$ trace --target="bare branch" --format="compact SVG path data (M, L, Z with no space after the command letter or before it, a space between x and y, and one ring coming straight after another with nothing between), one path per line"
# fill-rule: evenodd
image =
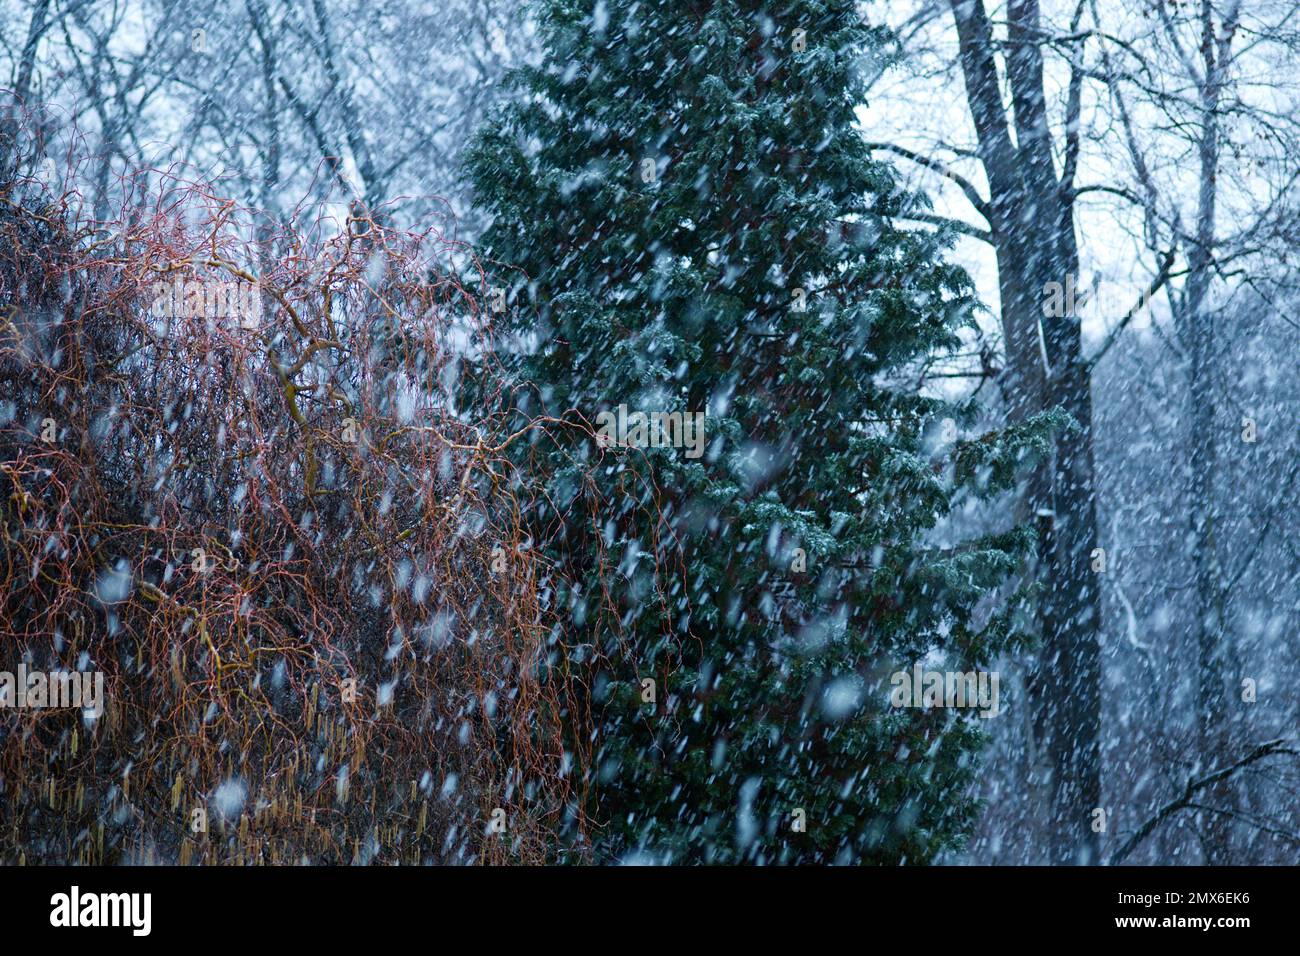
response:
M1212 772L1198 779L1189 780L1181 796L1165 805L1143 823L1133 835L1110 856L1108 865L1116 865L1123 862L1162 822L1183 809L1192 808L1194 795L1205 788L1229 778L1244 768L1262 759L1275 755L1300 756L1300 752L1285 745L1295 742L1295 738L1279 738L1259 745L1243 758L1231 765Z
M991 221L988 204L971 181L945 164L933 158L904 147L890 143L874 142L867 145L870 149L891 152L904 157L944 177L957 184L970 203L987 221Z

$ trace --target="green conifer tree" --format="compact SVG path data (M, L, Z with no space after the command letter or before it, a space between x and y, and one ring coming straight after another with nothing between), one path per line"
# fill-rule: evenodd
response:
M545 60L517 75L521 95L480 133L469 166L481 204L494 217L485 244L511 297L520 413L579 417L628 448L612 447L577 428L520 449L547 490L548 507L532 516L538 544L579 585L556 596L573 620L572 632L557 639L551 678L578 682L585 702L570 714L574 742L591 733L595 746L570 771L586 784L597 860L638 858L679 862L925 862L961 840L975 809L970 789L981 724L971 711L890 707L890 675L923 658L948 670L988 665L1014 638L1009 605L976 625L975 603L1008 580L1029 540L1019 531L945 547L945 519L970 496L987 496L1007 486L1021 457L1041 445L1049 420L967 442L948 441L971 412L915 390L918 365L956 348L977 307L967 274L943 258L951 237L897 224L923 198L902 189L891 167L871 159L857 122L865 70L886 41L846 0L546 0L540 10ZM703 446L653 447L653 421L640 433L635 413L705 413ZM623 405L631 428L610 427Z

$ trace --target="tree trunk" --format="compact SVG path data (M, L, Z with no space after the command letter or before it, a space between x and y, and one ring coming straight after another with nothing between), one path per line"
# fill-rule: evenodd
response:
M1215 339L1208 293L1213 277L1217 220L1217 178L1220 149L1220 100L1232 35L1235 31L1235 8L1226 16L1222 36L1216 37L1212 3L1203 0L1201 11L1203 76L1199 91L1201 120L1198 154L1200 176L1195 239L1188 259L1189 271L1185 292L1182 330L1189 348L1190 460L1190 556L1194 569L1194 629L1197 653L1196 672L1198 749L1203 769L1209 772L1228 755L1227 725L1228 717L1224 667L1221 575L1214 536L1214 477L1217 462L1212 371ZM1214 813L1202 821L1202 840L1209 865L1229 864L1230 827L1226 817ZM1209 794L1219 806L1231 805L1232 792L1225 784L1210 789Z
M1073 417L1076 427L1058 434L1053 458L1030 477L1021 507L1022 519L1034 515L1039 532L1039 569L1043 590L1039 611L1042 643L1041 665L1031 691L1041 740L1050 764L1052 801L1048 831L1052 863L1091 864L1100 860L1100 834L1093 829L1094 811L1101 807L1100 762L1100 591L1090 558L1097 541L1090 372L1083 358L1079 321L1072 308L1057 316L1043 316L1047 283L1077 282L1078 264L1071 183L1057 179L1045 101L1038 0L1013 0L1008 4L1009 39L1006 71L1014 108L1010 115L1003 104L991 27L981 1L951 0L969 101L990 193L988 211L999 268L1002 325L1006 352L1005 388L1013 421L1054 406Z

